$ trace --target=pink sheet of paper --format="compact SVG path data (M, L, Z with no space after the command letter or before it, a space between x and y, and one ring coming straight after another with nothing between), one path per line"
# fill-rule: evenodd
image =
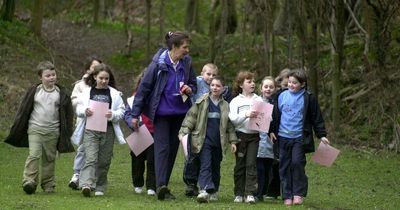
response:
M181 141L184 154L186 160L188 156L188 135L187 135L183 136L183 137Z
M269 103L260 101L254 101L253 104L252 109L258 112L260 112L259 113L256 118L250 118L249 123L248 125L249 129L255 130L263 132L268 132L270 125L273 108L273 105Z
M135 131L130 134L126 139L129 146L132 152L137 156L139 155L146 149L155 142L154 141L154 140L146 126L144 124L139 127L138 131Z
M91 130L103 132L107 132L107 120L106 116L105 116L109 109L109 103L100 102L92 100L89 101L89 106L92 111L93 111L93 115L89 117L87 117L86 125L86 129Z
M314 162L323 166L325 166L330 167L336 159L338 155L340 152L341 151L329 145L322 142L321 141L316 151L313 155L311 159Z

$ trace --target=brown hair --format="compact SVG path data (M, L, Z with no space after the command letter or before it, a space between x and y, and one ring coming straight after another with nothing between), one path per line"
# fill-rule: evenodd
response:
M255 74L249 71L240 71L237 75L234 81L233 87L235 96L242 92L242 88L240 87L246 79L253 79L255 78Z
M109 81L108 86L110 86L116 89L117 89L116 87L115 78L109 66L103 63L100 64L95 66L93 72L89 74L89 76L84 79L85 83L90 86L93 87L97 86L96 85L96 82L94 78L96 76L101 72L104 71L108 73L109 75Z
M43 61L39 63L36 68L37 70L37 75L38 73L39 77L41 77L44 70L55 70L55 67L53 63L49 61Z
M175 46L176 47L180 47L184 42L185 41L190 42L191 40L190 36L187 33L178 31L176 32L167 32L165 36L165 43L169 51L170 50Z

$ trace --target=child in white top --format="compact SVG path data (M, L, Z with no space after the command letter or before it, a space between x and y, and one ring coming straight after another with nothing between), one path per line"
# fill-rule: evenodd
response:
M230 103L229 108L230 108L229 117L233 124L234 124L237 136L241 140L237 145L237 150L235 154L236 158L236 163L234 171L234 181L235 185L234 189L235 197L234 202L236 203L243 202L243 197L245 196L244 202L249 203L255 203L255 199L253 195L256 194L257 188L257 176L256 163L259 139L259 132L248 128L249 119L257 117L258 112L252 109L253 101L262 101L262 98L254 93L255 89L254 74L247 71L243 71L238 73L235 80L235 86L234 88L238 94Z

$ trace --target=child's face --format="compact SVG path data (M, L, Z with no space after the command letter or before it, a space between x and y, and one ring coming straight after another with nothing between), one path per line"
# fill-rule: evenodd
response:
M43 85L48 88L52 88L55 84L57 80L56 70L44 70L41 75L40 79Z
M304 83L300 83L295 77L291 76L288 79L288 87L289 91L293 92L297 92L302 89L305 85Z
M254 92L255 90L255 84L254 79L245 79L242 85L239 86L242 88L242 94L249 94Z
M207 66L203 68L202 74L203 80L208 84L210 84L212 80L212 78L216 76L217 74L217 70L209 68Z
M93 60L91 64L89 69L87 71L88 74L92 73L94 70L94 68L95 66L100 64L100 62L96 60Z
M104 71L100 71L97 75L94 76L96 83L96 88L99 89L104 89L108 88L109 79L109 75L108 72Z
M275 92L276 88L274 84L274 82L269 79L267 79L263 81L261 88L262 95L267 98L271 98L272 96Z
M215 97L220 97L220 96L224 90L224 86L222 84L220 80L215 79L211 81L210 88L211 95Z
M281 88L287 88L288 86L288 78L286 77L287 78L283 78L280 84Z

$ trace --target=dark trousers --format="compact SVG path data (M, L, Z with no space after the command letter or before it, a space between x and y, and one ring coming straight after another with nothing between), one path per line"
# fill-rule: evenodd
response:
M199 153L193 153L191 150L191 135L188 135L188 145L187 143L188 157L186 161L185 161L183 173L183 180L186 185L191 186L197 186L200 168L200 162Z
M144 177L145 167L146 169L146 188L149 189L156 190L155 172L154 163L154 145L150 145L147 149L137 156L131 151L130 153L131 157L131 168L132 182L134 187L143 187L144 185Z
M259 133L253 134L248 134L240 132L237 132L237 136L241 141L237 145L237 150L235 154L236 160L236 164L234 170L234 192L236 196L243 196L252 195L256 194L257 190L257 175L256 162L258 150L259 138Z
M275 197L275 198L281 195L281 183L279 173L279 162L278 160L274 160L273 162L271 175L272 173L272 178L267 189L266 195L270 197Z
M168 186L173 167L176 157L179 145L178 133L185 115L175 115L171 116L156 116L154 122L154 145L156 181L156 186L159 187L164 185Z
M280 194L280 186L279 167L279 163L278 161L271 158L257 158L257 168L258 186L257 197L262 199L263 195L266 195L272 197L278 197Z
M220 180L221 176L220 175L220 167L222 159L222 151L221 147L216 147L205 143L202 148L199 154L200 164L200 172L198 180L199 184L201 190L205 190L209 193L213 193L219 191Z
M301 138L291 139L278 136L279 143L280 149L279 151L280 155L280 167L279 171L281 179L282 189L282 199L292 199L295 195L304 197L307 195L308 185L308 179L305 173L306 158L303 146L304 144Z

